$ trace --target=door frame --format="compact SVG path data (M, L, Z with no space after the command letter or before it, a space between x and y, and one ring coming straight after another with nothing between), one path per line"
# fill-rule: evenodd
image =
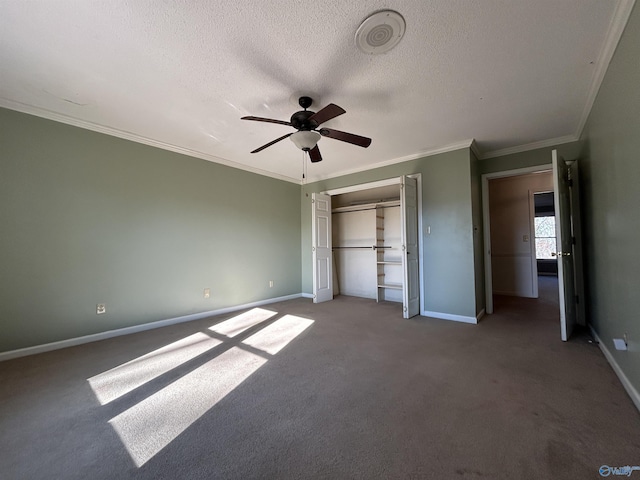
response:
M485 293L485 314L493 314L493 295L492 276L491 253L490 217L489 200L489 180L499 178L511 177L552 170L552 164L548 163L535 166L489 173L481 175L482 193L483 227L484 245ZM530 241L535 241L530 235Z
M421 232L423 232L422 201L422 176L420 172L416 174L409 174L404 176L416 179L417 193L418 226L419 268L420 316L427 316L424 303L425 297L424 293L423 250L423 236ZM320 192L320 193L332 196L393 185L402 185L402 176L398 176L377 181L347 186Z

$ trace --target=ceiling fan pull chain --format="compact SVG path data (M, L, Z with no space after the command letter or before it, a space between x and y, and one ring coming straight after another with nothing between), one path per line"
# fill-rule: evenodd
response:
M305 152L303 150L302 155L303 168L302 179L302 183L304 184L306 183L307 165L305 156Z

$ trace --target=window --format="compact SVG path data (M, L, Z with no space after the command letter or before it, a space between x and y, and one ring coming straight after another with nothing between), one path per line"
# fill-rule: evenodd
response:
M535 231L535 241L536 259L552 259L556 258L551 253L557 251L556 242L556 237L555 216L546 216L544 217L535 217L535 221L534 225Z

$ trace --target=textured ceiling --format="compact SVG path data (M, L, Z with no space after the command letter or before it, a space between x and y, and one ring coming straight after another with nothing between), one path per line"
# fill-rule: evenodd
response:
M471 144L473 138L481 156L492 156L577 138L635 0L414 0L345 2L337 0L310 2L302 0L166 1L40 1L6 0L0 3L0 105L300 183L303 165L302 153L287 139L255 155L248 152L293 130L287 126L239 120L247 114L289 121L301 93L316 99L311 111L335 102L348 112L324 124L328 127L373 138L368 150L324 137L319 144L324 161L307 165L308 182ZM407 21L406 33L399 45L386 54L372 56L361 53L354 45L355 30L368 15L385 7L399 11Z

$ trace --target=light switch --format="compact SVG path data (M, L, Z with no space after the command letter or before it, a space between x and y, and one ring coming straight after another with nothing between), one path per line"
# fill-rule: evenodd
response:
M523 235L523 242L529 242L529 235Z

